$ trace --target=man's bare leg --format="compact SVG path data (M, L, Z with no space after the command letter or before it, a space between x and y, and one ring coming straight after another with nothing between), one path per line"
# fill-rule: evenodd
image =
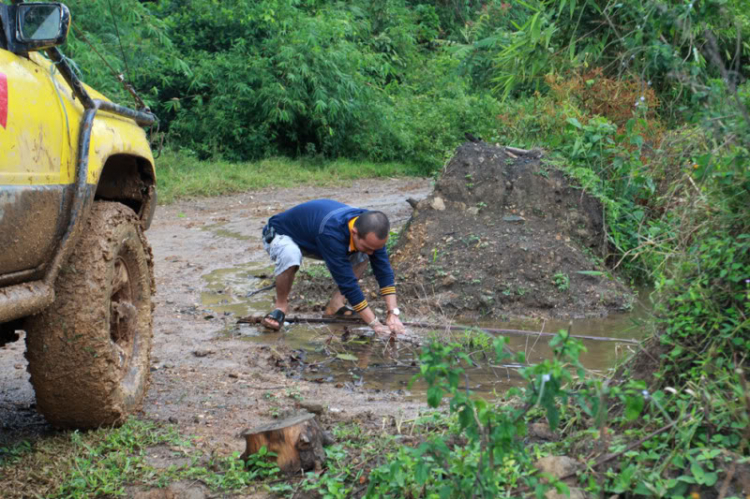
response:
M345 303L345 298L337 288L330 299L326 307L324 314L327 315L334 315ZM365 261L353 266L355 276L359 279L362 277L367 267L368 261Z
M296 273L299 268L298 266L292 266L277 276L275 283L276 289L276 293L275 308L280 310L286 314L288 309L288 299ZM278 322L270 318L264 320L270 325L274 326L278 325Z

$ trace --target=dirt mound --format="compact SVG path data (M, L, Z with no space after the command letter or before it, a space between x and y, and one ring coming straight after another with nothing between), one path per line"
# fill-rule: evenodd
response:
M498 317L513 316L580 317L605 315L608 311L628 309L632 300L629 291L595 263L606 245L601 204L584 192L571 186L561 172L543 163L540 154L533 152L521 155L482 143L466 143L458 148L436 185L432 194L418 203L410 200L415 209L391 256L396 271L399 301L422 310L449 314L477 313Z

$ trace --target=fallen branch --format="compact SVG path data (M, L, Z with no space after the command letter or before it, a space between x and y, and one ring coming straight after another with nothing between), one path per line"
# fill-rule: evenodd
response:
M527 150L513 147L509 146L504 146L505 150L515 154L523 155L527 155L531 151Z
M251 297L262 292L270 290L275 288L275 281L274 283L263 287L253 291L247 293L246 297Z
M544 336L551 337L556 336L556 333L548 333L537 331L530 331L511 329L482 328L474 326L452 325L445 325L421 322L403 322L404 326L414 328L439 330L446 329L453 331L462 331L472 329L476 329L489 334L498 335ZM346 319L301 317L286 317L285 321L291 323L330 324L355 325L363 325L364 323L358 319ZM614 338L601 336L570 335L571 338L575 338L583 340L616 342L621 343L640 344L639 340ZM262 321L263 316L249 316L238 319L237 323L258 324Z

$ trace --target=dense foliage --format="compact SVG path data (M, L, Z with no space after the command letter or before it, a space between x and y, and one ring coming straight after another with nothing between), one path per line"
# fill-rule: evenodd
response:
M577 390L562 388L570 379L559 358L546 372L530 370L526 399L544 408L553 426L560 417L581 423L583 414L595 422L589 435L617 450L653 431L666 429L608 463L608 470L583 486L596 493L682 497L726 481L727 471L749 461L750 405L746 377L750 339L750 23L744 0L697 0L689 2L576 0L464 1L186 0L92 2L70 1L75 28L66 50L93 85L118 96L117 85L85 43L84 36L98 46L116 72L124 71L159 115L169 147L200 158L251 159L276 155L405 161L418 165L425 174L436 170L467 131L501 144L546 148L549 158L603 202L611 251L605 261L633 279L656 286L657 332L639 358L629 377L645 377L647 389L638 403L634 386L588 381ZM432 381L431 403L448 390L465 445L451 448L438 441L391 457L403 468L378 468L369 492L386 497L406 487L417 497L432 484L442 498L476 494L495 497L499 488L537 485L531 479L507 484L497 473L528 461L516 438L524 421L515 409L481 403L461 395L450 360L455 352L436 347L425 353L423 372ZM607 426L620 433L608 442ZM570 434L581 427L567 423Z
M285 0L250 1L176 0L151 4L130 0L119 2L89 2L71 0L74 29L66 52L78 63L86 81L126 101L130 96L117 89L116 81L85 42L90 40L117 74L123 71L160 117L160 132L166 132L168 145L205 159L220 157L231 160L251 160L276 155L338 157L381 161L398 160L419 165L426 174L438 169L466 131L487 136L494 131L493 117L501 107L488 89L478 91L459 75L461 60L442 48L440 17L464 19L470 10L391 0L340 2Z

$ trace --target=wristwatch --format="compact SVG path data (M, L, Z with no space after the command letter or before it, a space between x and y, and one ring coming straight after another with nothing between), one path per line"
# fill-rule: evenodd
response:
M388 314L391 314L397 317L400 315L400 312L399 308L395 308L388 311Z

